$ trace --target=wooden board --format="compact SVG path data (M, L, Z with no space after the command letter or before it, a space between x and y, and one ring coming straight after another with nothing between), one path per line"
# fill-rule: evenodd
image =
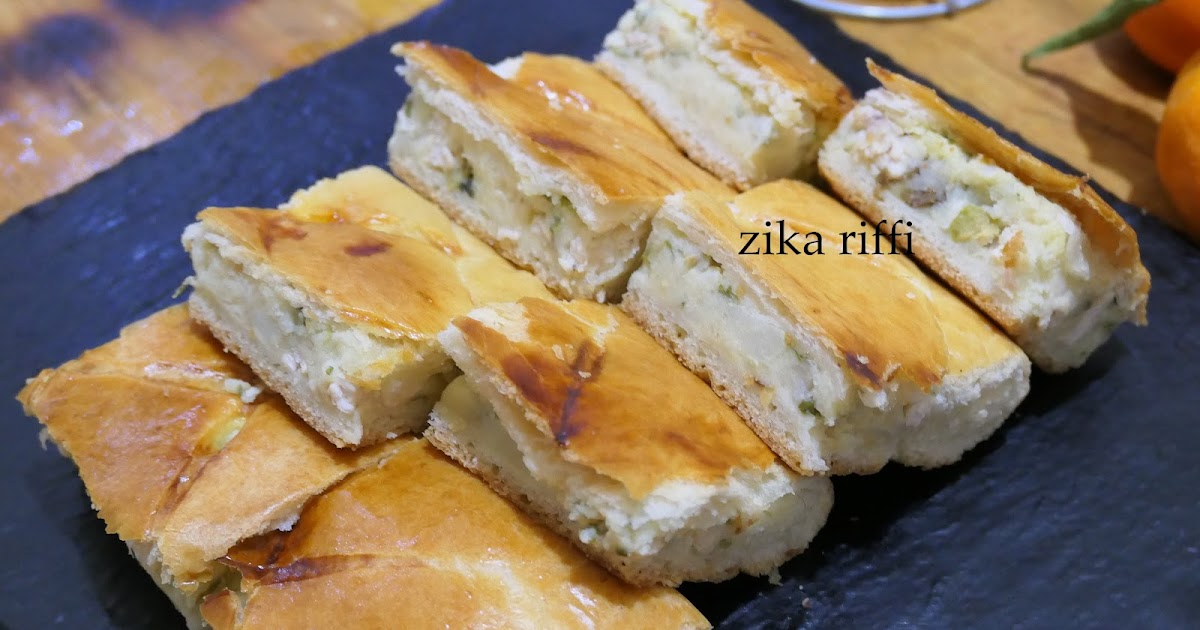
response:
M1032 74L1021 70L1020 55L1039 43L1094 14L1111 0L993 0L983 5L950 18L900 23L883 23L839 18L838 26L939 85L942 90L966 100L1047 151L1060 156L1130 203L1158 214L1169 213L1171 207L1157 177L1153 156L1157 128L1172 77L1143 58L1122 33L1114 33L1098 41L1034 61Z
M404 20L437 0L4 0L0 21L0 220L32 203L63 190L118 162L124 156L168 137L202 113L240 99L264 82Z

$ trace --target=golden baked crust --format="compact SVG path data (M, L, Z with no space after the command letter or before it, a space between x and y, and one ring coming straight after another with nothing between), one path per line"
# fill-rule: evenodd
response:
M499 301L510 301L520 296L550 297L548 290L536 277L509 264L490 247L466 229L453 221L437 206L380 168L369 166L351 170L297 192L281 209L308 222L358 225L374 231L423 242L440 251L453 266L454 272L449 275L419 280L435 285L457 285L467 295L472 306ZM435 334L450 321L445 316L436 326ZM383 284L398 280L393 277L373 279Z
M794 92L805 94L813 106L818 119L826 129L831 129L852 107L854 101L848 88L805 49L795 38L776 23L741 0L709 0L704 20L711 32L731 50L745 59L752 65L762 68Z
M379 232L351 223L319 223L302 221L284 212L244 208L210 208L200 213L197 218L208 230L227 238L249 255L253 262L267 266L278 273L292 285L349 321L369 324L396 338L426 338L437 333L453 314L469 311L471 305L470 296L462 284L451 281L457 274L453 261L445 252L426 242L404 236Z
M620 122L634 125L644 132L654 135L667 145L672 142L666 134L649 116L636 101L610 80L592 64L578 58L562 55L545 55L527 52L520 56L521 64L517 71L509 80L517 84L541 93L551 102L576 108L585 113L605 115Z
M404 58L409 65L427 73L446 88L474 103L495 123L508 130L534 158L550 166L568 170L587 185L596 204L614 204L636 214L630 219L641 219L647 205L673 193L699 189L715 195L728 194L730 190L704 170L693 164L672 145L634 125L624 124L606 116L595 116L573 107L553 108L544 96L500 77L465 51L424 42L396 44L392 52Z
M668 210L665 217L689 232L699 232L705 241L716 241L726 258L718 263L740 265L761 283L789 314L819 331L834 345L831 349L860 385L877 390L896 378L913 382L926 392L949 374L993 365L1002 358L1022 351L980 313L923 272L903 254L841 255L841 232L874 230L861 225L861 216L806 183L782 180L740 194L730 205L698 195L691 195L681 211ZM799 232L792 242L801 250L807 233L820 232L824 246L823 255L736 255L744 243L741 232L777 231L777 221L785 220L788 233Z
M717 484L735 469L766 469L776 457L703 381L691 373L617 308L584 301L554 302L528 298L516 304L493 307L502 310L507 323L498 325L467 315L452 322L489 373L472 377L491 381L501 393L526 410L525 417L543 434L557 443L561 457L619 482L638 501L663 484L675 480Z
M636 589L620 582L487 488L483 482L450 461L424 440L401 439L399 451L379 468L356 474L310 503L291 532L274 532L240 544L222 561L242 574L240 593L224 591L212 595L201 605L204 616L217 630L295 627L409 628L456 627L561 627L648 628L709 627L705 619L679 594L668 588Z
M422 240L450 254L457 253L467 245L464 241L479 242L456 224L435 204L429 201L382 169L372 166L365 166L344 172L333 178L321 180L309 187L296 192L279 208L302 220L323 223L351 223L375 230Z
M183 590L194 589L211 576L209 562L222 556L237 541L261 533L294 515L305 501L355 470L374 463L394 449L394 444L356 451L340 451L290 413L277 395L261 392L253 402L242 401L240 382L254 381L248 369L229 354L202 327L191 320L185 306L175 306L125 328L119 338L57 368L43 371L18 394L27 413L40 419L51 438L75 461L92 502L109 529L124 541L155 545L172 580Z
M479 304L529 295L549 297L549 293L533 275L517 270L470 233L452 222L441 210L379 168L364 166L295 194L281 212L241 208L211 208L201 212L197 219L207 228L230 239L258 262L268 266L310 297L350 321L371 324L394 337L430 339L456 315L462 314Z
M1136 287L1140 300L1136 306L1136 322L1144 325L1146 321L1146 306L1151 278L1142 263L1136 232L1090 186L1086 177L1071 176L1056 169L1003 138L990 128L946 103L935 91L901 75L891 72L868 59L868 68L887 90L912 98L943 122L961 144L970 151L985 156L1002 169L1007 171L1051 201L1061 206L1074 216L1091 243L1111 261L1115 268L1122 271L1131 285ZM1016 326L1016 321L1003 321L1004 326ZM939 273L950 270L938 269Z
M297 192L280 209L306 222L333 224L353 224L378 232L422 241L443 253L455 268L456 274L436 279L439 284L457 284L468 295L473 305L512 300L519 296L549 297L550 293L536 277L509 264L490 247L466 229L453 221L439 207L380 168L368 166L351 170ZM436 329L444 328L447 318Z

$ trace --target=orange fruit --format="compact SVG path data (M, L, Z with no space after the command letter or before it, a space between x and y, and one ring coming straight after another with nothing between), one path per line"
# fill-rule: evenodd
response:
M1200 54L1196 54L1183 67L1169 93L1157 140L1156 159L1159 176L1177 212L1174 223L1196 243L1200 243Z
M1189 59L1200 49L1200 0L1163 0L1159 3L1132 14L1124 23L1124 30L1137 47L1150 59L1158 65L1174 73L1178 73Z

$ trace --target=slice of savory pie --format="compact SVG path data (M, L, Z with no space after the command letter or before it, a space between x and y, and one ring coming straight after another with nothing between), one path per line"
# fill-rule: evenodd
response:
M726 194L724 185L688 160L647 121L637 125L628 121L645 116L638 107L592 68L559 58L543 58L515 69L501 64L498 71L514 76L507 80L464 51L425 43L405 43L393 50L406 61L401 71L413 91L399 113L388 151L391 169L515 263L534 272L561 295L615 301L623 291L648 232L650 217L668 194L690 190ZM540 88L534 72L546 73L555 87L571 81L578 96L564 99L561 87Z
M337 450L287 409L276 395L258 388L250 371L177 306L128 327L118 339L32 380L20 396L28 411L44 423L46 435L74 460L91 499L110 531L118 535L183 614L190 628L253 630L292 627L406 628L410 627L705 628L709 624L682 596L666 588L638 589L627 586L529 518L419 438L402 438L360 451Z
M1043 370L1058 372L1081 365L1125 320L1144 324L1150 277L1141 263L1136 233L1083 179L1064 174L1007 141L977 121L951 107L932 90L869 62L869 68L884 86L870 92L846 118L821 150L820 170L844 199L875 223L881 219L912 222L914 255L1001 325Z
M420 429L442 389L456 373L434 337L452 318L483 304L549 293L532 275L515 269L480 241L448 219L439 209L378 168L370 167L348 172L297 194L281 211L238 208L205 210L182 237L194 263L192 313L245 362L303 418L338 446L358 446L378 442L388 436Z
M518 303L488 306L458 318L439 338L465 374L448 388L433 412L427 438L630 583L675 585L684 580L717 581L743 571L760 575L774 572L782 563L805 548L825 520L833 498L828 479L800 476L788 469L713 392L616 308L583 301L567 303L527 298Z
M1021 350L977 311L920 270L902 254L861 255L858 236L851 237L854 254L841 254L844 233L863 233L861 217L834 200L800 181L780 181L745 192L730 203L695 195L673 197L657 215L642 267L633 275L623 307L695 372L705 377L783 459L799 471L823 474L872 473L892 459L915 466L938 466L958 460L964 452L991 434L1018 405L1029 390L1030 363ZM774 251L776 255L740 255L751 233L759 233L751 251ZM820 237L824 253L797 254Z
M226 577L224 568L215 562L239 541L268 531L292 526L307 501L358 468L372 466L395 450L394 443L356 451L340 451L293 415L278 396L262 390L250 370L230 355L179 305L123 329L120 338L31 380L18 396L27 411L44 425L43 435L75 462L92 503L110 531L123 541L195 628L199 627L197 603Z
M853 103L848 89L784 29L740 0L639 0L607 38L596 62L605 72L637 98L688 155L727 183L743 190L774 179L815 176L818 148Z

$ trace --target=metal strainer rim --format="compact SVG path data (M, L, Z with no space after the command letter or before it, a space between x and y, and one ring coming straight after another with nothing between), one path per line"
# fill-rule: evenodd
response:
M838 0L793 0L799 4L824 12L853 17L883 20L901 20L918 19L942 16L971 8L988 0L949 0L929 4L905 6L863 4Z

